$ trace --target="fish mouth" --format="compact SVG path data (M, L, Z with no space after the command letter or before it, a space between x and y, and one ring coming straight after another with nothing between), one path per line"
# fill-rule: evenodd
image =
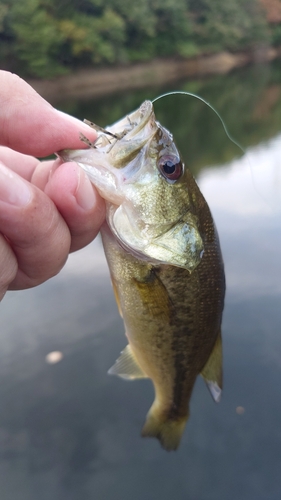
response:
M142 162L138 157L149 144L152 139L157 132L158 128L154 113L153 105L151 101L144 101L140 107L136 110L110 126L104 129L86 121L91 126L97 131L98 136L95 142L91 143L85 136L81 136L81 140L89 146L88 149L59 151L57 154L63 161L74 161L87 173L91 181L100 193L103 198L116 205L120 205L124 199L122 188L124 182L134 176L137 171L141 168Z
M123 118L112 125L105 128L105 130L110 132L116 135L121 134L127 135L127 139L131 139L142 131L145 126L149 121L153 121L155 124L155 118L153 105L151 101L148 100L143 102L139 108Z

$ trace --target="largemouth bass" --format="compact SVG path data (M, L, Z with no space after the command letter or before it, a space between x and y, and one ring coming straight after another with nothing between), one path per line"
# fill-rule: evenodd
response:
M114 290L120 313L123 318L129 343L109 372L126 379L151 378L155 390L155 399L149 411L141 435L158 438L165 449L172 450L178 447L189 413L189 401L197 375L202 374L215 401L219 401L222 387L222 348L220 331L225 289L224 271L218 236L209 208L192 175L181 159L170 132L156 121L152 103L146 100L137 110L105 130L89 122L98 132L98 138L94 144L82 135L82 139L90 147L86 150L59 152L62 159L75 161L83 168L106 202L107 206L107 216L101 232Z

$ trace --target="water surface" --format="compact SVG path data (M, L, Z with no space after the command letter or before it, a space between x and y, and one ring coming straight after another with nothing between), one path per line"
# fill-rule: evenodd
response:
M218 119L208 108L193 99L174 97L155 104L158 119L172 131L187 163L195 174L214 215L220 236L226 271L227 291L223 325L224 365L224 392L220 405L214 404L202 380L197 381L190 405L191 415L179 450L175 454L163 451L156 440L141 439L140 432L146 413L153 400L153 391L149 379L128 383L106 374L126 343L122 323L115 304L100 239L71 257L60 275L36 289L7 294L1 305L0 398L0 500L144 500L165 499L189 500L279 500L281 493L281 396L281 269L280 260L281 238L281 75L278 67L258 66L234 74L201 82L180 82L178 87L197 92L213 104L223 116L231 132L247 151L244 156L226 137ZM136 108L142 100L156 96L155 89L86 102L61 102L61 108L80 117L86 117L102 125L110 123ZM46 363L46 355L54 351L62 352L63 359L55 364Z

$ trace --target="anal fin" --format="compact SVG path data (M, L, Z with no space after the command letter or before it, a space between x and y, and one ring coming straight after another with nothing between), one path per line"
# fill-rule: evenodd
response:
M201 370L201 375L205 381L210 392L215 402L219 402L221 398L222 388L222 342L221 333L220 331L216 341L210 356L202 371Z
M143 378L147 378L147 375L143 371L137 362L135 357L131 350L130 345L127 345L125 349L122 351L120 356L115 363L107 373L113 375L118 375L118 376L127 380L131 380Z

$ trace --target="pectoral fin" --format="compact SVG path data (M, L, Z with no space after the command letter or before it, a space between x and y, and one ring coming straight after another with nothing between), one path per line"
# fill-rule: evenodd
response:
M107 373L113 375L118 375L118 376L127 380L131 380L139 378L147 378L147 376L142 370L138 364L134 355L131 350L130 345L127 345L125 349L121 353L121 355Z
M143 304L149 315L153 318L160 318L165 321L169 322L171 317L173 305L169 296L167 289L155 271L151 269L142 281L134 278L134 283L138 291Z
M215 402L219 402L221 398L222 388L222 344L221 333L219 333L215 344L210 356L201 373L202 376L205 381L210 392Z

